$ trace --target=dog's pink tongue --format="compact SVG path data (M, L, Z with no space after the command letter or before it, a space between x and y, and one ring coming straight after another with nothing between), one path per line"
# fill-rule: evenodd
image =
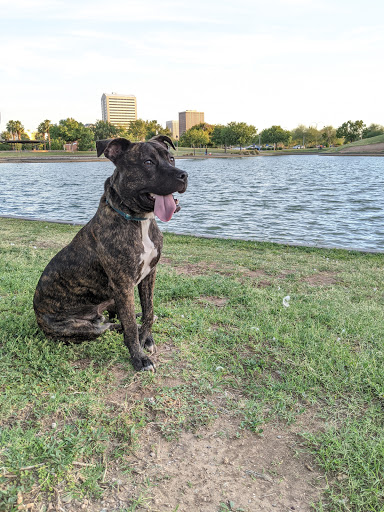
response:
M162 196L156 195L155 200L154 212L157 217L164 222L168 222L172 217L176 209L175 201L172 194L166 196Z

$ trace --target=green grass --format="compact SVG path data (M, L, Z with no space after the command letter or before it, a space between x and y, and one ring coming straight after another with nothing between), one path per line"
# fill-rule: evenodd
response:
M96 157L96 151L77 151L73 152L61 151L46 151L42 152L34 151L0 151L0 158L13 158L17 159L22 158L38 158L40 159L58 157L68 157L72 158L77 157ZM179 146L176 151L172 150L172 153L178 156L190 156L194 154L197 156L205 156L205 148L188 148ZM224 155L226 151L222 148L208 148L208 153ZM227 154L240 154L240 151L227 149Z
M317 511L382 511L384 507L384 378L384 255L348 251L290 247L274 244L165 235L165 263L159 266L155 295L155 312L159 319L154 325L154 335L160 348L170 344L171 349L155 374L135 374L119 334L108 333L98 340L77 345L65 345L47 340L37 328L32 308L32 299L37 280L49 260L80 228L66 225L0 219L0 409L0 510L17 510L17 494L49 500L60 490L61 496L98 498L104 493L106 466L112 463L129 474L127 456L140 445L141 436L148 422L157 425L165 439L173 443L184 430L198 432L218 415L215 397L230 389L225 408L240 421L241 427L261 434L268 423L290 424L310 412L319 428L303 428L303 438L327 477L328 484L321 501L316 506ZM147 394L133 393L121 402L112 397L127 390L145 389ZM140 491L126 510L135 510L141 498ZM285 296L290 296L289 307L282 305Z
M373 144L383 143L384 141L384 134L375 137L371 137L366 139L362 139L348 144L343 145L338 147L332 148L327 149L327 152L337 152L343 149L345 149L351 147L365 146Z
M24 158L39 158L37 159L46 158L52 158L57 156L62 157L64 156L73 158L74 157L88 157L86 156L96 157L96 151L77 151L73 152L63 151L34 151L26 150L24 151L0 151L0 158L13 158L17 159Z

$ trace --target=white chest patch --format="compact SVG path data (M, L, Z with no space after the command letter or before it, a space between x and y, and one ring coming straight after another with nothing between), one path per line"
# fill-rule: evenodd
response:
M141 222L141 229L143 249L143 253L141 254L141 258L140 263L143 263L143 265L140 276L138 282L140 282L148 275L151 270L150 264L154 258L158 255L158 252L149 236L149 229L151 218Z

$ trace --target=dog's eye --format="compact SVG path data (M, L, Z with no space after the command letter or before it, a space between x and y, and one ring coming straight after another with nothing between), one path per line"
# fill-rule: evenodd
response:
M169 157L169 158L171 162L174 162L175 160L176 159L172 156Z
M148 160L143 163L148 166L154 165L152 164L154 163L150 160Z

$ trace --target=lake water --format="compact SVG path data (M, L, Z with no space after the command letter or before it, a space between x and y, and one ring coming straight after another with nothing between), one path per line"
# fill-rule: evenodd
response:
M189 186L186 193L179 196L182 209L169 223L158 222L162 230L179 233L288 243L301 245L339 247L384 251L384 158L372 157L293 156L226 159L177 160L176 165L189 173ZM105 179L113 173L114 165L108 161L92 162L0 164L0 214L77 223L87 222L96 211Z

